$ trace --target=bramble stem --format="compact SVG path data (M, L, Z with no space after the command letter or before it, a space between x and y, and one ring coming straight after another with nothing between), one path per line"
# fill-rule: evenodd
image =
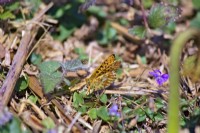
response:
M179 131L180 122L179 121L179 110L180 102L179 85L180 77L179 72L180 58L182 50L184 46L189 40L194 39L198 39L195 41L200 42L200 31L199 31L195 29L189 29L179 35L174 41L171 48L170 55L170 80L169 78L170 84L170 91L169 98L168 117L168 122L167 129L168 133L178 133ZM199 43L198 45L200 45Z

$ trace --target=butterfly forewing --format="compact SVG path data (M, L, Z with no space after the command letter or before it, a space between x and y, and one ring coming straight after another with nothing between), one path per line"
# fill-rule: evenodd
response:
M91 76L90 77L90 78L97 77L105 73L110 66L115 62L115 55L113 54L111 55L97 68L95 70Z
M86 82L88 89L88 93L87 91L88 95L90 93L90 89L95 90L99 90L109 86L115 79L116 77L115 71L120 67L121 63L120 61L116 61L115 55L114 54L110 55L98 68L96 68L92 75L88 78L87 77Z

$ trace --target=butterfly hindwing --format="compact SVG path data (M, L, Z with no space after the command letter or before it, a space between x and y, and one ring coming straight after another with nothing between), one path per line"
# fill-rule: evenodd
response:
M87 94L90 94L90 90L99 90L109 86L109 85L113 83L116 78L116 73L115 73L118 68L120 67L121 63L120 61L117 61L114 54L113 54L109 56L100 66L96 68L92 75L88 78L86 80L87 88L88 86Z

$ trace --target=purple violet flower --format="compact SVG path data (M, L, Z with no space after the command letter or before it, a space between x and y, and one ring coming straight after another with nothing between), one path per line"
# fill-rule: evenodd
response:
M13 117L12 113L9 112L7 107L5 107L1 105L0 106L0 126L3 126L4 125L12 119Z
M0 4L5 4L11 2L13 0L0 0Z
M120 117L120 112L118 110L118 106L115 102L109 109L109 113L111 116L115 116Z
M149 72L150 75L154 77L158 85L160 86L169 79L169 75L167 74L162 74L160 70L154 70L153 72Z

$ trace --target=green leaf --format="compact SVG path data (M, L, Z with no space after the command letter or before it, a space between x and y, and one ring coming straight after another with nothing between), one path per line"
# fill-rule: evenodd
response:
M31 95L27 98L30 100L34 103L36 104L36 103L38 99L38 97L34 95Z
M12 131L10 132L14 131L16 133L22 133L21 124L20 120L19 119L14 117L9 126L9 131Z
M17 82L15 88L18 92L19 90L19 92L24 90L27 89L28 85L28 78L25 78L24 76L20 78L17 80Z
M41 73L52 73L56 71L57 69L58 71L58 69L61 65L59 62L55 61L45 61L47 62L43 62L43 63L39 65L39 69Z
M166 26L164 28L164 32L169 34L173 34L173 32L175 32L176 27L176 23L175 22L171 22Z
M141 38L144 38L146 35L146 30L144 26L135 26L131 29L129 29L128 33L129 31L129 33L137 36Z
M107 121L109 120L109 114L107 108L108 107L103 106L99 108L98 108L97 112L97 116L101 118L102 120Z
M105 95L104 93L102 96L101 94L100 101L105 104L106 104L108 100L107 97L106 93Z
M151 109L147 108L145 110L149 118L153 120L154 114L154 113Z
M199 0L192 0L193 5L196 9L200 9L200 4Z
M77 108L81 105L84 104L84 100L81 94L78 94L76 91L73 96L73 105L76 109Z
M94 6L90 7L87 11L90 13L102 18L106 18L107 17L107 13L103 10L102 9L102 8L97 6Z
M190 25L191 27L198 28L200 29L200 12L198 12L194 18L194 19L191 20Z
M20 3L18 2L14 2L8 6L5 7L6 10L13 11L19 9Z
M127 114L132 111L132 109L128 107L124 107L122 110L123 114Z
M98 42L102 45L107 45L108 43L117 39L116 36L117 36L117 32L110 24L110 22L106 22L105 27L102 31L101 30L98 36Z
M87 112L87 107L84 105L82 105L82 106L78 108L78 112L84 113L83 114Z
M89 114L90 119L97 119L97 109L95 108L90 109L88 112L88 116Z
M42 120L42 125L46 127L47 129L51 129L55 127L55 124L53 120L49 117L46 118Z
M60 40L58 41L63 41L69 37L77 28L75 27L66 27L62 25L59 26L60 31L60 35L55 37L57 38L56 39Z
M11 13L11 11L6 11L0 14L0 20L14 19L16 18L14 14Z
M84 49L82 48L76 48L74 49L75 53L77 53L79 55L79 59L82 60L88 59L88 58L87 54L86 54Z
M154 117L155 121L160 121L164 119L164 116L160 113L156 113L156 115Z
M146 118L146 114L143 110L139 108L140 109L136 109L135 112L135 113L138 117L138 120L136 121L140 122L144 121Z
M142 0L143 6L146 8L150 8L154 2L154 0Z
M64 78L63 77L63 81L67 84L65 85L70 86L71 84L71 83L68 79Z
M137 120L138 122L142 122L145 121L146 117L146 115L142 114L144 115L140 115Z
M30 59L31 63L35 65L39 65L42 61L42 56L39 54L37 54L33 53L32 55L31 53Z
M155 104L157 108L158 109L162 108L166 105L164 103L165 101L164 100L160 98L156 98L155 100Z
M119 21L120 24L124 26L128 26L129 25L129 21L127 19L121 18Z
M61 83L62 79L62 73L57 71L58 72L48 73L40 73L40 80L42 84L44 91L45 95L46 94L53 91L58 84Z
M147 64L147 61L146 56L141 56L141 60L143 64Z
M28 3L27 7L28 5L29 7L29 9L31 12L33 14L38 11L41 4L42 4L42 0L25 0L27 4Z
M14 117L13 118L10 122L3 126L0 126L0 133L12 133L14 130L14 133L31 133L31 132L28 128L24 127L22 128L21 122L18 118Z
M50 93L49 92L53 91L57 84L58 86L59 82L60 84L62 80L62 73L58 71L58 68L60 68L61 63L54 61L46 61L48 62L44 62L39 65L40 75L40 80L44 89L45 94L46 93Z

